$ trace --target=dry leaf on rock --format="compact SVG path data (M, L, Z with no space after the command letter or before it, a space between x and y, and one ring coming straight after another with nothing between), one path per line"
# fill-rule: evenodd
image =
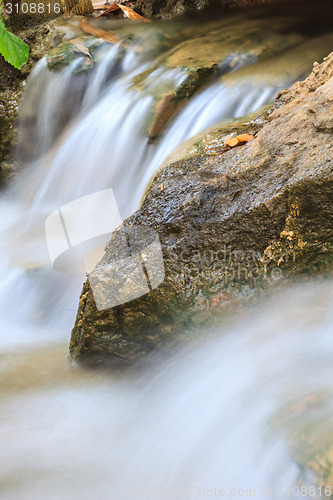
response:
M81 41L77 40L73 39L75 40L70 40L70 43L74 45L80 52L86 55L92 60L94 60L93 59L89 50Z
M111 12L117 11L121 9L120 8L117 3L114 3L109 6L105 5L104 8L108 7L107 8L107 10L106 10L97 16L96 15L96 19L101 17Z
M133 10L132 9L121 4L115 4L120 8L121 8L124 13L128 18L142 21L146 22L150 22L150 20L138 14Z
M249 141L253 139L253 136L248 134L241 134L241 135L234 137L231 139L225 141L225 145L230 147L231 148L244 144Z

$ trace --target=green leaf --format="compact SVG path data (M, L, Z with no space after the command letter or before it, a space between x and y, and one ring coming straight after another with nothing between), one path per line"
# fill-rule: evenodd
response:
M0 18L0 52L6 61L12 65L17 69L19 69L28 61L29 55L29 46L25 42L15 35L9 32L5 26L2 20Z

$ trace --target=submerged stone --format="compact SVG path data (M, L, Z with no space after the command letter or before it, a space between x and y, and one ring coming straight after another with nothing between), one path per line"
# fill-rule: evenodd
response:
M322 36L319 40L306 38L295 26L295 20L292 16L288 17L272 16L269 21L258 16L253 17L228 15L217 20L206 20L204 24L198 19L190 20L179 20L172 23L136 23L129 21L115 21L103 23L99 21L89 21L93 27L111 33L121 40L120 44L123 49L118 56L123 57L126 51L133 52L138 62L144 65L143 71L132 78L132 89L153 98L151 116L146 128L146 134L152 140L158 139L175 116L192 96L214 80L219 78L224 85L239 85L248 86L269 81L276 91L285 83L291 84L298 79L304 77L308 70L307 61L313 60L310 55L314 54L314 60L320 52L318 43L322 44L322 54L328 52L333 40L333 35ZM101 39L83 35L73 39L90 51L90 57L68 40L49 52L47 57L49 69L54 70L78 60L75 70L76 74L89 71L104 58L110 45ZM288 49L288 59L284 56ZM149 68L144 64L149 60ZM308 53L308 57L304 58L304 53Z
M238 74L239 68L249 68L258 61L262 61L263 68L267 59L289 48L297 47L304 40L301 35L294 33L288 35L280 34L281 20L272 20L269 30L263 21L252 19L250 24L247 19L240 19L236 31L230 21L221 20L211 21L203 26L197 25L188 29L187 39L177 44L169 50L161 55L158 61L159 65L170 71L182 70L184 78L179 78L169 90L162 85L153 92L154 106L147 134L151 139L155 139L163 132L170 121L182 108L194 94L215 79L227 77L226 83L233 79L233 73ZM136 76L133 80L133 86L136 90L151 95L151 79L155 68ZM294 81L302 74L291 67L290 71L290 83ZM284 75L280 75L281 81ZM259 65L258 70L262 69Z

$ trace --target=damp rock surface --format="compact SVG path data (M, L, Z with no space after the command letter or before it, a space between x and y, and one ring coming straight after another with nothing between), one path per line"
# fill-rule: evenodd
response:
M115 233L98 268L99 276L115 262L115 245L135 226L147 226L158 233L164 259L165 279L161 284L143 296L110 309L97 310L89 280L84 284L75 325L72 334L70 350L72 358L89 359L96 358L135 359L157 349L165 349L174 338L183 338L201 324L221 318L239 302L250 300L262 287L267 288L282 277L313 274L332 267L333 222L333 139L331 122L333 95L333 53L320 64L315 63L312 73L306 80L279 94L276 102L264 121L264 125L251 141L227 151L201 152L190 158L167 165L158 171L139 210L125 221Z

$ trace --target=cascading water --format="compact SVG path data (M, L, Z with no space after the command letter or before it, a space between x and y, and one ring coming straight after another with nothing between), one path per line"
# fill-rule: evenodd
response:
M26 135L31 133L29 127L23 126L21 133L22 149L34 139L34 154L39 150L39 157L25 166L16 185L7 194L5 204L11 215L7 230L10 234L2 239L3 255L11 255L10 271L4 271L8 278L3 290L6 317L2 316L2 321L7 321L7 315L12 311L14 322L22 320L22 332L26 332L27 322L31 321L31 313L40 315L39 284L43 280L42 300L45 304L45 288L50 290L53 306L48 302L47 321L62 310L71 309L68 315L67 332L72 322L83 276L69 280L64 277L58 300L56 289L62 279L52 271L46 245L44 224L48 215L62 205L86 195L108 188L113 188L121 217L125 218L137 209L146 187L153 174L172 151L183 141L221 120L253 111L272 99L278 88L268 84L265 88L255 87L241 99L244 88L224 88L222 84L215 84L197 95L173 122L165 136L158 145L150 144L145 131L153 104L153 98L148 95L142 96L129 87L134 76L146 70L147 64L138 62L132 53L125 54L119 74L101 90L101 84L109 70L119 58L117 48L111 47L109 53L101 64L81 95L82 101L81 110L74 104L69 115L64 118L67 109L62 106L71 85L77 61L64 70L63 81L60 73L53 75L48 69L44 59L39 63L32 75L22 113L22 124L28 122L32 110L37 110L36 129L32 139ZM156 78L156 85L167 83L170 89L185 80L184 71L166 69L151 74L150 78ZM24 314L25 303L21 309L20 319L16 313L17 288L22 288L28 316ZM65 119L68 123L66 130L59 136L58 126ZM13 209L13 199L17 200ZM5 344L9 341L6 335Z
M179 144L209 127L227 119L245 116L271 101L278 90L287 86L304 74L304 64L290 77L276 79L264 71L258 80L260 69L251 58L234 65L232 73L224 77L221 59L221 77L195 95L169 125L159 142L152 144L146 135L154 101L154 88L161 87L173 91L186 77L183 69L169 69L122 46L110 46L104 53L102 62L88 75L75 75L80 58L61 71L50 72L45 59L39 62L30 78L22 108L19 157L22 166L15 182L2 197L0 208L2 214L0 316L0 367L4 376L0 423L5 459L0 470L0 497L9 500L85 500L113 498L200 498L210 496L214 488L225 491L225 496L247 496L287 498L289 489L301 481L309 487L313 478L300 467L291 456L289 435L295 422L284 408L306 400L312 394L325 393L321 414L324 421L329 411L332 342L330 336L331 284L314 285L305 291L297 289L282 296L259 313L260 321L250 318L251 328L240 324L219 340L197 346L145 372L118 374L111 380L99 374L72 371L64 364L65 348L61 341L67 339L75 314L83 277L58 274L51 268L45 237L45 220L50 213L70 201L107 188L113 188L121 217L125 218L138 208L143 194L153 174ZM132 85L133 77L148 72L147 92L139 93ZM319 54L326 55L331 38L325 35ZM272 322L282 307L285 313L279 323ZM325 306L308 307L319 296ZM277 433L275 418L283 423ZM229 54L227 64L239 56ZM310 498L321 498L317 490ZM309 324L302 318L306 311ZM291 296L299 298L291 304ZM309 63L314 57L310 50Z
M24 352L17 356L0 358L4 374L0 383L4 395L0 406L0 422L2 449L0 498L8 500L70 500L158 498L168 499L235 498L329 498L329 490L311 484L314 478L307 468L306 458L297 464L295 460L304 436L315 436L315 444L325 456L327 437L332 435L333 426L332 417L332 283L326 282L291 288L250 314L239 324L230 327L216 338L185 350L181 349L168 360L159 360L157 366L112 374L70 369L65 358L66 346Z
M109 188L113 189L121 217L125 218L138 208L147 185L156 170L180 143L211 126L226 119L243 116L256 110L272 100L277 91L291 84L290 76L285 80L262 76L261 82L256 81L256 73L238 78L233 85L223 79L210 85L194 96L173 121L165 134L157 144L150 144L146 133L154 104L153 96L156 88L172 91L186 79L184 69L156 67L156 63L133 49L126 50L123 46L108 46L104 51L102 61L88 76L75 73L83 58L77 59L64 69L56 72L49 71L46 60L39 61L32 74L26 92L21 114L20 143L18 155L23 165L18 180L1 203L9 215L2 239L3 284L0 301L6 311L1 316L2 330L6 332L8 319L16 325L14 334L9 338L5 335L4 343L26 340L28 324L32 325L33 336L39 341L38 331L51 337L56 318L61 317L63 331L67 335L72 325L84 272L76 277L61 277L51 269L45 235L45 221L49 214L63 205L81 197ZM235 75L255 63L255 58L230 54L220 65L222 75L229 67ZM141 93L133 88L133 78L145 72L149 74L146 80L147 91ZM294 79L300 76L304 67L304 62L296 71ZM21 301L21 313L17 315L17 298ZM59 337L58 319L54 335ZM323 39L324 51L328 40Z

